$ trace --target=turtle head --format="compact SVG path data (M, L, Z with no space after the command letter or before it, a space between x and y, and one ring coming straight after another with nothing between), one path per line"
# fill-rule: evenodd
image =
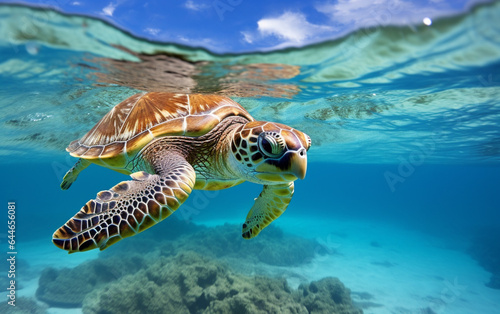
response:
M232 139L231 146L231 150L240 170L244 173L249 181L262 184L278 184L304 178L306 173L307 165L307 152L311 145L311 140L309 136L288 126L276 123L260 121L253 121L236 130Z

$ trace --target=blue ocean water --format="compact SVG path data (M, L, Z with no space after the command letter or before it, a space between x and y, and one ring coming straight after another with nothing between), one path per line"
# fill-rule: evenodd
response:
M94 165L85 170L69 191L58 188L63 175L76 162L64 150L68 143L82 136L118 102L139 91L161 91L224 94L238 101L257 119L285 123L309 134L313 140L306 179L296 182L296 191L289 209L272 224L288 235L315 240L312 259L296 264L256 264L243 269L242 273L284 277L292 287L325 277L338 277L351 291L355 305L367 313L497 313L500 305L500 30L496 22L500 16L500 2L479 6L465 14L433 21L432 26L382 27L359 30L339 39L296 49L234 55L217 55L202 49L141 40L100 20L29 7L0 5L0 124L0 170L3 175L2 194L5 209L9 201L16 203L17 297L34 298L51 313L64 313L70 310L41 296L38 280L48 267L59 269L108 256L92 252L67 255L51 244L51 234L98 192L128 178L123 175ZM195 191L174 216L190 226L206 226L215 236L226 222L237 232L262 187L249 182L222 192ZM7 208L0 219L2 248L8 256ZM104 252L121 252L132 238L116 244ZM266 228L258 237L275 234ZM70 311L81 312L81 302ZM9 265L3 263L4 273L6 278ZM91 313L90 307L83 302L84 311ZM157 242L146 250L156 251ZM284 241L278 235L270 241Z

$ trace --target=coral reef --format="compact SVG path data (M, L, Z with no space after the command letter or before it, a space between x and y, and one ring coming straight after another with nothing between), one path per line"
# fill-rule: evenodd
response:
M52 306L61 307L77 307L81 306L83 299L89 292L102 285L116 280L126 274L134 273L145 265L145 260L138 255L133 255L125 259L117 257L112 257L104 259L98 259L86 262L74 268L69 269L67 268L60 269L48 268L43 271L39 280L39 286L36 292L37 298Z
M260 276L249 277L235 272L238 268L243 274L254 273L258 267L288 272L287 268L269 266L296 266L308 263L317 253L327 253L316 241L285 234L280 229L270 226L258 237L249 241L241 237L239 225L229 225L207 228L173 218L164 222L162 228L154 228L149 232L131 238L118 244L111 249L101 252L98 259L87 262L72 269L45 269L40 278L36 297L52 306L63 307L83 307L84 313L262 313L359 313L352 303L347 289L336 279L330 278L302 286L297 290L291 290L285 279Z
M311 283L307 285L300 285L298 291L300 292L298 301L305 306L309 313L362 313L362 311L354 308L352 302L349 289L348 291L345 287L339 279L328 277Z
M85 297L83 304L83 312L99 314L126 313L267 313L362 313L352 305L349 292L338 279L328 278L301 287L296 292L289 288L285 280L265 277L249 277L231 272L226 265L193 252L183 252L174 257L161 257L146 268L133 275L125 276L115 282L94 290Z
M9 313L22 314L43 314L47 312L47 307L43 305L39 305L35 300L31 298L21 297L17 297L15 302L16 306L15 307L7 304L7 302L2 302L0 305L0 313L9 314Z

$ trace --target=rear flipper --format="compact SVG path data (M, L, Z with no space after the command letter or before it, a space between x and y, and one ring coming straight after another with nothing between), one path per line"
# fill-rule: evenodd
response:
M80 172L89 166L91 163L90 161L83 159L80 158L70 170L66 173L60 186L62 190L67 190L77 178Z
M54 233L53 238L54 244L60 248L66 250L70 253L85 251L97 248L102 250L124 238L131 236L143 231L164 219L174 212L188 197L195 183L195 172L190 164L183 160L168 169L165 175L151 175L145 172L137 172L131 175L133 181L123 181L111 189L99 192L95 200L90 200L76 215Z
M269 225L274 220L280 216L286 209L293 195L294 189L294 182L277 185L264 185L263 191L260 194L247 216L242 228L242 236L246 239L250 239L258 235L260 231Z

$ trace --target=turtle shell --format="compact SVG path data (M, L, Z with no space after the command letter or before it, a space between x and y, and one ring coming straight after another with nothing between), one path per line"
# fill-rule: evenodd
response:
M223 119L230 116L242 116L250 121L254 120L251 116L241 105L226 97L217 95L187 94L177 94L162 92L150 92L133 95L114 107L86 134L80 139L72 142L66 149L72 156L91 160L95 162L115 167L124 167L128 160L154 139L166 136L180 136L197 137L208 133Z

